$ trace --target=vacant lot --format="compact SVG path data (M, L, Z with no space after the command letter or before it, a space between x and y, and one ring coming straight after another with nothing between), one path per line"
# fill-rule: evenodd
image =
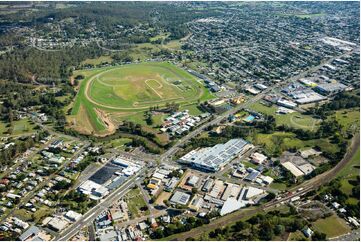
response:
M134 188L128 192L125 198L126 203L127 201L128 208L131 214L131 218L134 218L139 217L144 215L148 215L150 213L147 209L147 205L145 201L144 200L143 196L140 191L139 188Z
M332 238L347 233L351 231L349 227L344 223L346 222L335 215L333 215L325 219L320 219L313 223L313 228L318 231L326 234L328 238Z

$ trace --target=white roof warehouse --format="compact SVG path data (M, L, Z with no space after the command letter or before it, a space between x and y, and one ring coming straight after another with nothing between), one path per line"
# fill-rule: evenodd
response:
M249 150L252 146L246 141L242 139L233 139L224 144L218 144L212 147L204 148L198 150L194 150L188 153L179 159L179 162L185 163L189 164L194 167L200 169L213 172L217 171L223 168L225 164L229 162L237 156Z

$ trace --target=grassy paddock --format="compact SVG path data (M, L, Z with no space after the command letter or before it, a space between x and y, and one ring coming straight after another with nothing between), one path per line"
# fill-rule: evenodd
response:
M325 233L327 237L327 238L331 238L339 236L347 233L351 231L350 226L346 225L345 221L335 215L333 215L329 217L324 219L320 219L313 223L313 228L320 232Z

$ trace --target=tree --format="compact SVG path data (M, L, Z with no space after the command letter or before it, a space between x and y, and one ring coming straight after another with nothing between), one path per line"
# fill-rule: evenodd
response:
M314 232L312 236L311 235L312 240L317 241L325 241L326 239L326 234L321 232L315 231Z
M191 191L193 195L197 194L198 190L197 188L193 187Z
M151 237L155 239L159 239L164 237L164 233L162 229L161 228L157 228L153 233L152 235L151 233Z
M71 186L71 183L68 182L64 180L63 180L61 181L60 181L54 185L54 189L56 190L60 190L67 189Z
M276 235L280 235L284 233L285 231L285 226L281 224L277 225L276 225L274 229L275 236Z

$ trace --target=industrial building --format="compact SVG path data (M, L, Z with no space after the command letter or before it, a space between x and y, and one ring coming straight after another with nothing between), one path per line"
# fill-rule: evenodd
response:
M248 142L242 139L233 139L224 144L218 144L212 147L204 148L197 150L193 150L185 155L179 159L179 162L188 164L195 168L207 171L214 172L218 171L224 167L224 166L238 155L242 154L248 150L253 147Z
M301 170L296 167L293 163L289 162L283 162L285 163L281 163L284 168L288 170L296 177L303 176L304 174Z
M175 204L186 205L188 202L191 196L188 194L180 191L176 191L170 200L170 202Z
M251 158L253 163L258 164L263 164L268 158L268 157L260 153L256 152L254 153L249 157Z
M337 83L329 83L319 84L316 88L315 86L315 90L322 94L328 95L332 95L340 92L346 89L347 87L347 86L341 83L335 82Z
M202 188L202 191L207 192L209 192L212 187L214 183L214 180L210 178L208 178L204 184Z
M278 105L288 108L291 108L292 109L297 107L297 104L291 101L290 101L283 99L279 99L277 102Z
M186 185L188 185L194 187L195 187L195 186L198 182L199 181L199 177L194 175L193 175L189 177L186 183Z

